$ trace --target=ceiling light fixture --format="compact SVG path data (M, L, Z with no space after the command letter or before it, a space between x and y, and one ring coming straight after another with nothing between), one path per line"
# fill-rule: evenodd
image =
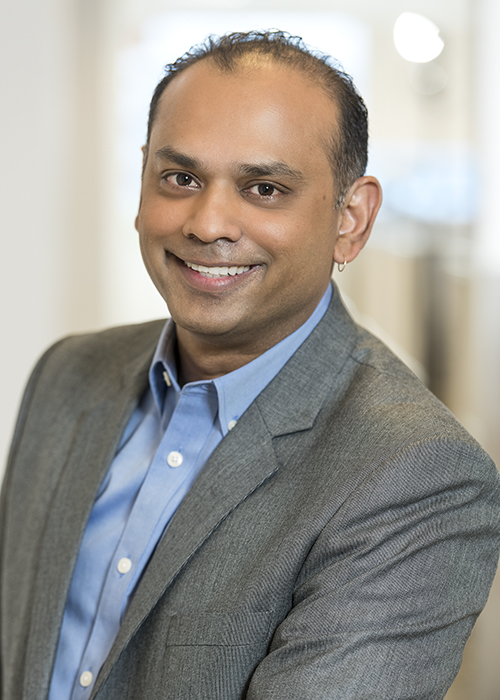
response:
M426 63L431 61L437 57L443 51L444 43L439 34L439 28L430 20L426 17L417 13L405 12L399 16L394 25L394 42L397 50L404 59L416 63Z

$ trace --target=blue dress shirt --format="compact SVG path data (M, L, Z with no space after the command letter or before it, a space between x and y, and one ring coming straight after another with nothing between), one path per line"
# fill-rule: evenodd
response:
M160 337L149 373L149 387L126 427L113 461L97 495L82 541L65 609L48 700L88 700L97 675L111 648L129 604L153 551L179 505L217 445L308 336L323 316L333 295L330 284L316 310L300 328L251 362L230 373L209 381L195 381L179 387L174 353L175 323L168 321Z

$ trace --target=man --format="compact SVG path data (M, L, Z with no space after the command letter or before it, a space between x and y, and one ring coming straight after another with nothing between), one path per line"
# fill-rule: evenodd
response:
M61 341L42 358L28 386L13 444L3 496L2 575L2 700L244 698L248 700L442 698L459 668L463 646L487 597L498 554L500 506L498 476L491 461L449 413L384 346L352 322L330 280L334 261L342 266L353 261L367 240L382 198L378 181L365 175L367 131L365 107L346 76L281 33L254 33L215 40L171 66L152 99L137 226L145 265L173 315L167 325L152 323Z

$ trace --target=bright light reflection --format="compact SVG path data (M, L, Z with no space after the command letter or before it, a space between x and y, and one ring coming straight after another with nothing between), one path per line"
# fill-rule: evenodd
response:
M424 63L434 60L442 51L445 44L439 35L439 28L429 19L419 14L410 12L405 12L399 16L394 25L394 42L397 50L403 58L409 61L417 63Z

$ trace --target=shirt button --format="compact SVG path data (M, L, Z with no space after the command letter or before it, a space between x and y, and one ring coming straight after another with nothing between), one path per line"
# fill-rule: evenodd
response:
M79 681L81 686L86 688L86 687L90 686L93 680L93 674L89 671L84 671L80 676Z
M237 422L236 420L231 420L228 424L228 430L231 430L236 426Z
M122 574L126 574L130 571L132 567L132 563L130 559L125 557L120 559L117 565L118 572Z
M180 453L176 451L173 451L168 454L167 459L167 463L172 467L177 467L181 465L183 461L183 457Z

